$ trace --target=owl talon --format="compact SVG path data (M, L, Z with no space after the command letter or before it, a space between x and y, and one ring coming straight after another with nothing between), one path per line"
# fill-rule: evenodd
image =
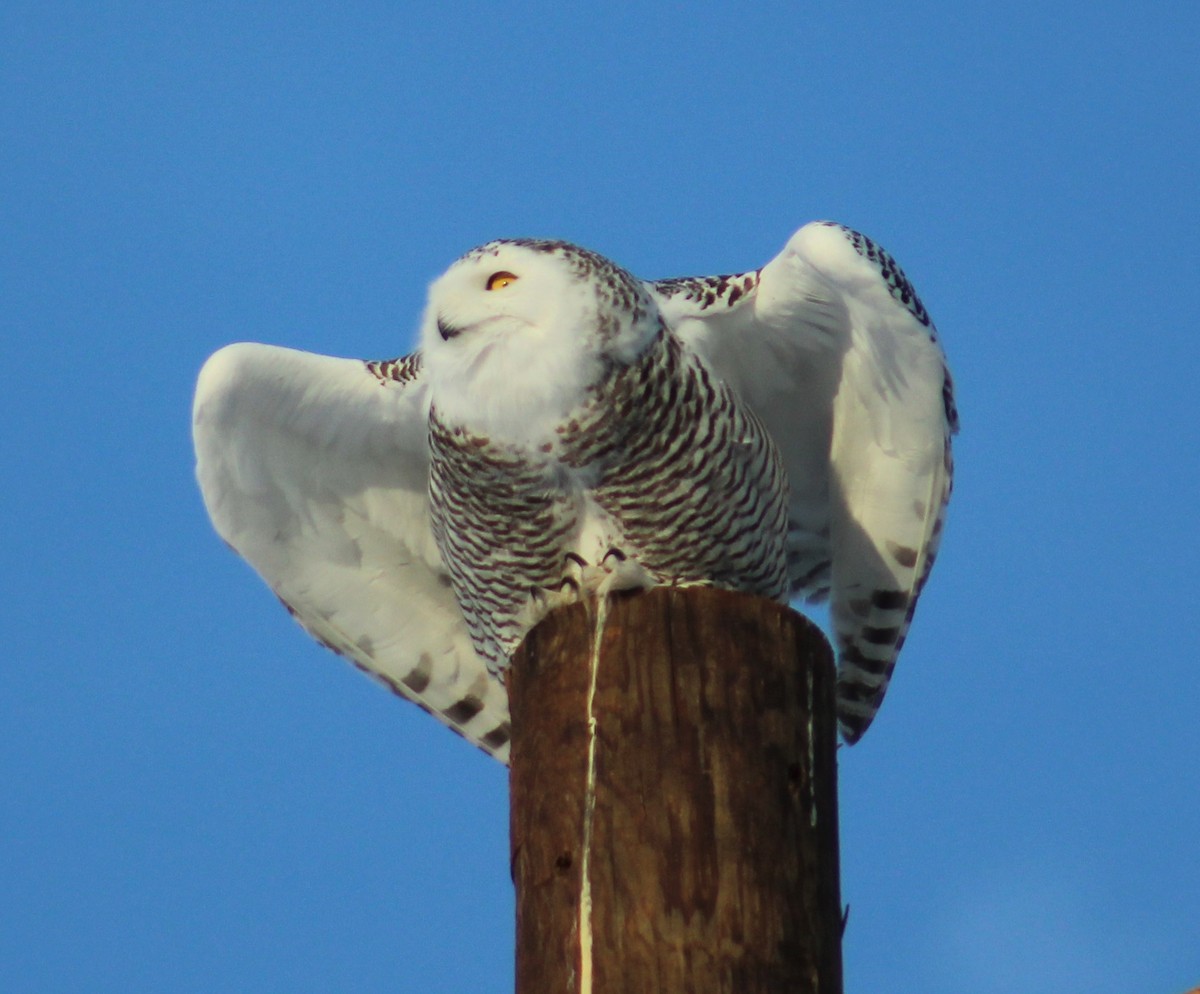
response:
M566 553L564 558L563 571L563 578L560 582L559 587L569 583L574 589L575 599L579 597L582 591L588 588L587 578L592 568L582 556L573 551Z
M640 563L631 559L620 548L612 547L606 552L598 572L599 580L595 587L597 593L602 596L622 591L647 589L656 585L657 581L649 571Z
M590 568L587 562L579 555L572 551L564 555L563 575L556 587L547 588L556 604L566 604L578 601L587 587L586 576Z

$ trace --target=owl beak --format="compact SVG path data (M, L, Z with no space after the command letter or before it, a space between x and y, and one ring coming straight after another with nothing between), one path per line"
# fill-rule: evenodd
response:
M455 327L451 325L439 317L437 323L437 327L440 335L445 342L461 334L463 329Z

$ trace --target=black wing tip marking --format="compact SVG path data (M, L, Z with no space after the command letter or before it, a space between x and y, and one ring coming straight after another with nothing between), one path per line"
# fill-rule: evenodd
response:
M933 325L927 310L917 294L911 282L894 258L884 249L869 237L853 229L831 222L821 222L827 226L836 227L843 231L858 254L871 263L878 269L892 297L905 308L924 326L933 331Z

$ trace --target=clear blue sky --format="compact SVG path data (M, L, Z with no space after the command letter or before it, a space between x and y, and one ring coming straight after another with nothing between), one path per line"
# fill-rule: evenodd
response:
M938 323L956 375L962 418L956 490L943 550L882 715L860 746L841 752L843 891L852 908L845 948L849 992L1177 994L1200 981L1200 526L1200 92L1196 3L638 4L70 4L7 2L0 11L0 502L4 649L0 677L0 991L504 992L511 989L512 912L504 770L310 642L210 529L192 478L188 406L198 366L219 345L244 338L345 355L387 357L409 349L427 282L465 249L497 236L562 236L603 252L644 277L727 271L764 263L803 221L829 217L863 229L899 257Z

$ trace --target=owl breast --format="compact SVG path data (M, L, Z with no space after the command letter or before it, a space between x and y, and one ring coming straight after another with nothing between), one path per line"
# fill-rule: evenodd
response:
M475 646L494 672L502 670L529 628L556 603L577 594L579 568L635 567L647 584L706 584L786 600L787 485L778 455L762 425L708 369L664 328L641 357L629 365L614 365L556 429L553 442L531 447L499 442L441 421L435 401L431 419L431 504L434 532Z

